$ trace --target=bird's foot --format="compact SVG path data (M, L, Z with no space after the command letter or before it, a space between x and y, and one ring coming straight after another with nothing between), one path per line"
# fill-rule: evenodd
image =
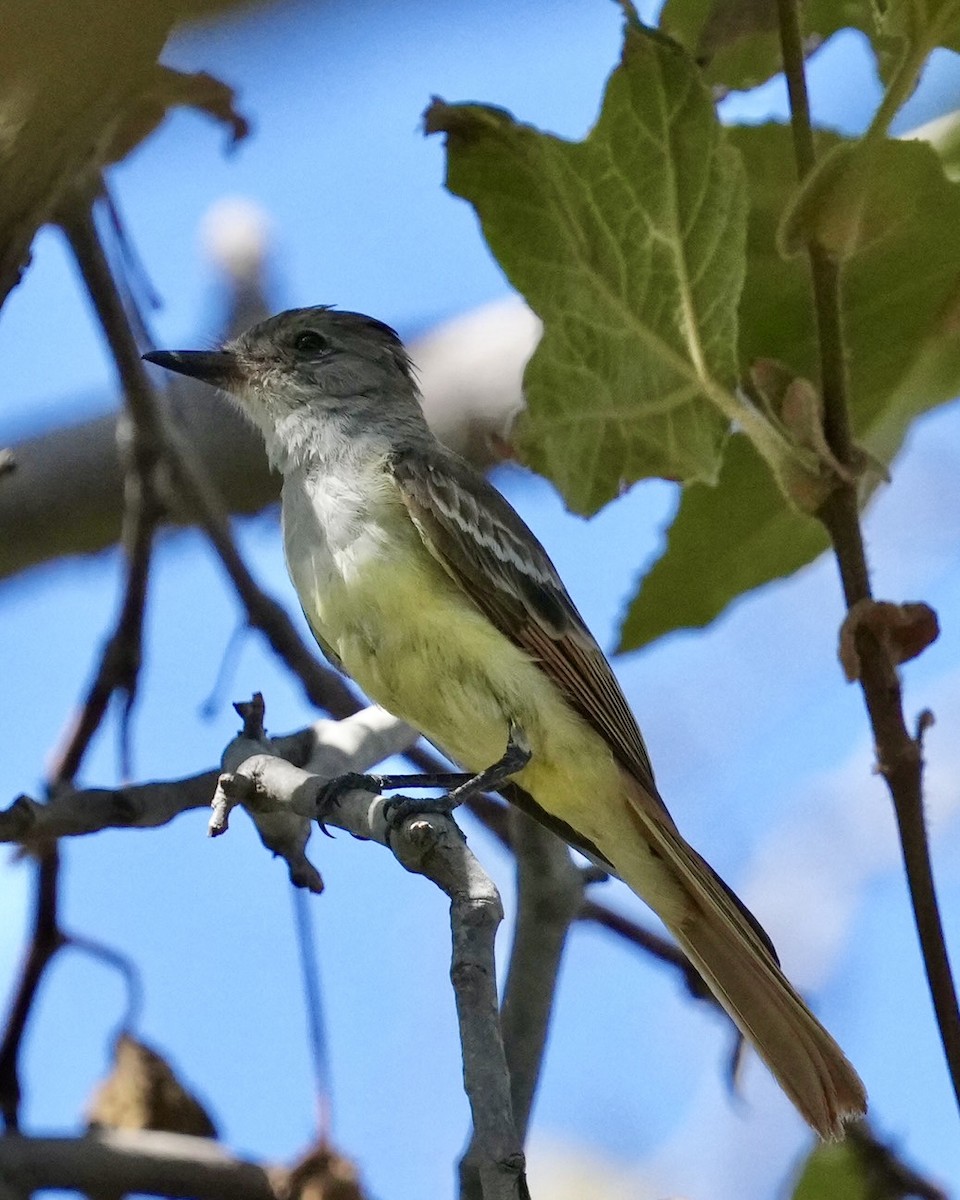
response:
M383 815L390 830L396 830L408 817L436 815L449 817L462 800L455 795L459 788L442 796L417 798L400 795L385 799L382 808Z
M346 794L353 791L363 791L375 796L380 795L389 782L389 777L370 774L347 772L328 781L320 790L317 797L314 817L323 833L331 837L326 828L325 822Z
M395 829L407 818L414 815L431 814L450 816L457 807L472 796L487 791L495 791L526 766L531 759L531 749L523 731L518 725L511 723L505 753L497 762L479 773L461 778L462 782L441 797L420 799L403 796L392 797L384 802L383 811L389 827Z

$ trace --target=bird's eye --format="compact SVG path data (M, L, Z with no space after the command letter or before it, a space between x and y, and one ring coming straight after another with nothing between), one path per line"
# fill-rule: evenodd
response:
M315 353L328 349L328 340L315 330L305 330L297 335L293 344L297 351L308 353Z

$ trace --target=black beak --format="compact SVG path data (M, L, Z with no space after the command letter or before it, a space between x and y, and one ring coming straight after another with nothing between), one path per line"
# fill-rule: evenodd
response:
M143 355L144 360L177 373L192 377L218 387L225 388L239 380L240 374L236 356L232 353L225 351L214 352L196 351L153 351Z

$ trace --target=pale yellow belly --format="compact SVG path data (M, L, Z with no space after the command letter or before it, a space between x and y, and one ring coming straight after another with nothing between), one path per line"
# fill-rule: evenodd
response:
M640 832L621 770L606 742L570 706L546 674L477 610L434 560L420 556L415 567L388 554L357 578L318 597L312 619L351 675L368 696L416 728L467 770L478 772L498 761L506 749L511 723L521 727L531 748L530 763L513 777L541 807L595 846L616 871L668 921L677 925L688 903L673 875Z
M593 842L610 841L610 809L621 791L620 772L607 745L569 706L542 670L480 613L432 559L400 567L394 559L365 568L360 579L317 598L316 622L341 659L345 669L372 699L415 727L466 769L477 772L498 761L506 748L511 722L521 726L531 746L531 762L515 779L544 806Z

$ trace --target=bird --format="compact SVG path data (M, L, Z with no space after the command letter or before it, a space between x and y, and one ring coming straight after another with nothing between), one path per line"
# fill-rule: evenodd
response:
M282 476L282 527L286 566L311 629L322 651L375 701L414 727L470 776L502 792L632 889L658 915L806 1121L824 1140L842 1138L844 1125L867 1111L865 1087L842 1051L784 975L771 941L756 918L680 833L658 791L644 739L609 663L582 618L540 541L496 488L432 434L423 416L415 369L398 333L374 317L323 305L289 310L262 321L214 351L152 351L144 359L223 390L261 431L270 463Z

